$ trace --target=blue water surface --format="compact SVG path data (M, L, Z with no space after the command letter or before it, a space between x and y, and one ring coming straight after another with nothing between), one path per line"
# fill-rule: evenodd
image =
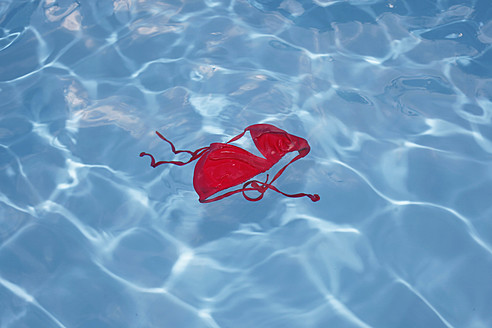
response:
M62 327L283 328L368 327L386 328L492 327L492 3L488 0L165 0L1 0L0 5L0 327ZM315 204L307 198L291 199L269 190L259 202L247 202L240 193L212 204L200 204L192 182L194 165L149 167L149 158L139 158L140 151L152 152L159 160L188 160L186 153L175 157L169 146L154 134L157 129L181 149L194 150L214 142L225 142L255 123L268 123L309 140L311 154L290 166L274 185L286 193L318 193L322 199ZM247 134L240 146L249 149Z

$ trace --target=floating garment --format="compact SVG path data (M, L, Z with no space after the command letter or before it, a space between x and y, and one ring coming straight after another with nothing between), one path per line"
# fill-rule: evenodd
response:
M163 164L185 165L198 159L194 172L193 184L201 203L207 203L219 200L237 193L241 192L248 201L257 201L263 198L265 192L270 189L289 197L309 197L314 203L320 199L319 195L302 193L292 194L284 193L272 185L290 164L307 155L311 148L305 139L290 134L270 124L256 124L248 127L240 134L225 143L213 143L206 147L200 148L194 151L182 150L176 150L172 142L156 131L159 137L170 144L174 154L187 153L192 157L187 161L155 161L154 157L150 154L143 152L139 156L151 156L151 167L156 167ZM268 174L264 182L257 180L248 180L261 173L265 172L278 162L285 154L296 151L300 153L277 172L270 182ZM256 147L264 158L255 155L230 143L239 139L248 131L249 131ZM213 198L208 198L219 192L238 185L243 183L242 188L224 193ZM260 195L254 198L247 195L246 191L258 191Z

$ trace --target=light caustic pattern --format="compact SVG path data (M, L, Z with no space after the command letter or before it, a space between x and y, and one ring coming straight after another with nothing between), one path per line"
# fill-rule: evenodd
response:
M11 1L0 1L0 327L492 327L492 271L492 69L491 62L492 16L489 0L464 1L249 1L65 0ZM198 204L192 185L192 168L161 167L153 171L137 155L144 150L173 160L171 151L153 135L158 129L180 149L194 149L230 139L255 122L271 124L310 141L310 155L287 169L276 187L288 193L306 189L322 196L317 204L305 199L286 199L275 193L266 194L262 202L250 203L237 196L210 204ZM243 142L240 147L254 152L254 147Z

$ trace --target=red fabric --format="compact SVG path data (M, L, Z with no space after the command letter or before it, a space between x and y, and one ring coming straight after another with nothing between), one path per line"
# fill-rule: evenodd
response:
M203 203L216 201L241 191L246 199L252 201L257 201L261 199L266 190L271 189L289 197L308 197L315 202L320 199L319 195L315 195L301 193L297 194L286 194L275 188L272 184L284 171L291 163L307 155L310 150L308 142L304 139L290 134L270 124L256 124L248 127L240 134L225 143L213 143L208 147L201 148L193 152L186 150L176 150L173 144L158 132L156 132L159 137L171 145L172 151L176 154L185 152L192 156L187 162L175 161L163 161L155 162L154 157L150 154L142 152L140 156L151 156L151 167L156 167L163 164L185 165L194 160L198 159L194 172L193 185L199 197L199 201ZM274 165L286 154L297 150L298 155L277 172L272 180L268 183L268 174L265 182L254 180L248 181L255 176L268 170ZM264 158L255 155L230 143L242 137L248 131L249 131L256 147ZM242 188L227 192L214 198L209 197L224 190L242 184ZM259 197L253 198L245 194L246 191L256 191L260 193Z

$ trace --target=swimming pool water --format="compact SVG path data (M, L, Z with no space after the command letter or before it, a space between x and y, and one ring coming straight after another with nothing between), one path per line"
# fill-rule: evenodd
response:
M202 1L114 0L1 0L0 5L0 327L232 327L314 327L459 327L492 328L492 5L489 0L392 1L328 0L206 0ZM153 170L138 154L147 150L163 160L184 160L186 156L173 157L169 145L156 138L156 129L173 141L177 148L193 150L217 142L224 142L254 123L268 123L309 140L312 153L288 168L275 184L281 191L319 193L322 200L291 199L269 191L260 202L248 202L239 194L211 204L200 204L192 184L193 166L161 166Z

